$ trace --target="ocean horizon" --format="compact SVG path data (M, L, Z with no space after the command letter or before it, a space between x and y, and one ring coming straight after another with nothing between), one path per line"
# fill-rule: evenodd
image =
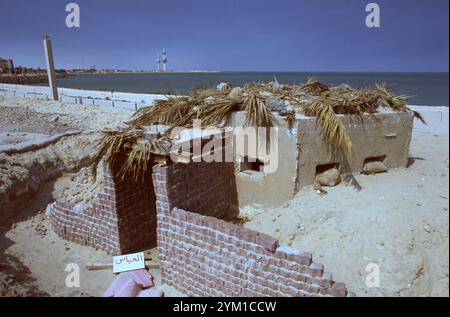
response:
M185 94L196 88L202 88L215 86L222 82L226 82L234 86L242 86L246 83L269 82L276 78L281 84L297 84L305 82L311 76L327 84L335 86L346 83L355 88L373 88L376 84L387 83L395 93L409 96L408 105L449 106L449 73L426 73L350 72L275 72L265 71L239 72L235 71L215 72L186 72L158 72L99 74L84 74L57 79L58 87L80 89L152 94Z

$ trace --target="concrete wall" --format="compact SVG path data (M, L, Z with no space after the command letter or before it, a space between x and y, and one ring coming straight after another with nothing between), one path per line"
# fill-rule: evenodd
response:
M408 112L390 112L363 116L363 122L349 116L340 115L353 143L354 149L353 155L342 157L323 140L320 128L317 124L315 118L298 115L292 128L288 127L283 117L277 117L278 125L278 169L273 173L267 174L255 172L246 172L238 171L236 177L240 206L254 204L269 207L277 207L292 199L298 190L314 183L316 172L318 166L336 163L340 166L342 173L347 175L360 172L366 159L385 156L384 163L389 169L407 166L408 155L413 125L413 114ZM245 121L244 115L237 113L231 125L241 127ZM248 154L235 151L238 158Z
M349 155L343 158L329 147L322 137L320 127L318 127L315 118L301 118L298 122L298 141L300 152L299 152L297 185L299 189L305 186L313 184L316 173L316 166L333 163L340 163L341 172L345 174L357 173L360 172L366 159L371 158L386 156L383 162L390 169L402 167L406 167L408 159L409 148L412 134L413 120L413 114L408 112L397 113L391 112L363 116L363 122L349 116L339 116L343 122L353 143L354 150L352 155Z
M275 173L265 174L261 172L249 171L240 171L239 162L237 164L236 182L240 206L255 204L266 206L279 206L283 204L294 196L296 191L298 150L297 141L298 143L297 135L298 131L297 126L290 130L284 118L280 117L276 117L278 135L277 139L278 143L278 167ZM245 114L241 112L233 115L230 126L237 127L244 127L245 123ZM235 156L238 161L244 157L254 156L246 150L241 152L235 148ZM271 149L276 150L273 144L275 140L271 138ZM236 138L242 136L234 134L234 145L236 145ZM262 147L258 140L258 148Z
M138 109L152 105L155 100L167 98L162 95L128 93L104 91L85 90L64 88L58 88L58 92L61 102L73 104L80 104L98 106L109 106L134 111ZM15 97L44 100L52 100L51 95L50 88L45 86L35 86L8 84L0 84L0 96Z

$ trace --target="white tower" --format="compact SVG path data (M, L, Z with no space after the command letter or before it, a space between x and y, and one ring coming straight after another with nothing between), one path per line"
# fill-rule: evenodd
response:
M157 56L156 62L157 64L157 70L159 73L161 64L161 60L158 54Z
M163 66L163 71L166 72L167 70L167 61L168 61L167 57L167 53L165 49L163 51L163 60L162 58Z

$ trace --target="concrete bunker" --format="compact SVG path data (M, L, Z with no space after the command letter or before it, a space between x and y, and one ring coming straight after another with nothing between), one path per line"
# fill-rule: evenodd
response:
M260 173L237 173L236 178L240 206L255 204L265 207L278 207L290 200L300 189L314 184L315 175L329 168L337 167L344 178L351 178L353 173L359 173L367 162L380 161L389 169L407 167L409 146L411 140L414 116L412 112L390 112L371 114L364 114L362 118L357 121L348 115L339 115L351 138L355 149L353 155L344 155L336 151L324 140L316 118L298 115L290 128L282 117L277 117L278 139L278 169L273 173L268 174ZM243 127L245 120L244 113L235 113L232 123L233 127ZM248 153L235 149L235 153L239 166L243 166L238 159L248 157ZM253 167L244 164L244 168ZM254 160L260 160L257 156Z

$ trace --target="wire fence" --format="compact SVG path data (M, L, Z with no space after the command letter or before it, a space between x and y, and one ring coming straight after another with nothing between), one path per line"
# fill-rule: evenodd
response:
M65 103L69 104L90 105L95 106L110 107L135 111L141 108L151 106L156 99L163 99L167 97L159 95L153 95L139 94L106 92L102 91L95 91L58 88L59 97L59 101ZM52 100L51 95L47 92L50 88L42 86L32 86L5 84L0 84L0 96L9 97L17 97L38 100Z

